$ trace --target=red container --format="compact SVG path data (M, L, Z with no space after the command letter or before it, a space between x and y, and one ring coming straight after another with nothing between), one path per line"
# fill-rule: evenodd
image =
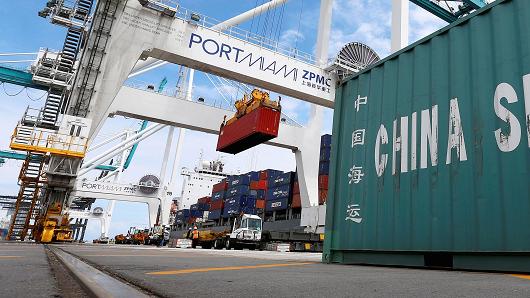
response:
M265 207L265 200L256 200L256 209L264 209Z
M221 181L221 182L214 185L213 185L212 189L212 193L223 191L225 191L227 189L228 183L226 180Z
M319 205L322 205L327 201L328 191L327 189L319 189Z
M293 208L301 208L301 198L299 193L295 194L293 194L291 206Z
M298 181L295 181L293 184L293 194L300 194L299 184Z
M200 204L209 204L211 200L211 197L208 196L206 197L199 198L197 202Z
M215 210L219 210L223 208L224 204L224 202L221 198L221 200L213 201L210 203L210 207L209 210L211 211Z
M192 224L195 223L196 219L195 217L190 217L188 220L188 224Z
M318 185L319 189L323 189L328 190L329 175L321 175L319 176Z
M259 181L251 181L250 185L250 189L253 190L267 190L267 180L261 180Z
M217 146L217 151L234 154L238 153L263 143L278 136L278 132L281 112L266 106L262 106L257 108L253 111L245 115L229 125L221 126Z

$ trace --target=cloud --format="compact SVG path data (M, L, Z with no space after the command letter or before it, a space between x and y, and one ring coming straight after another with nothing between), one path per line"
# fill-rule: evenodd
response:
M410 14L410 42L412 43L434 32L447 25L447 23L423 9L415 5L411 5Z
M280 37L280 43L287 46L291 47L296 48L298 43L303 41L305 38L304 34L298 30L292 29L288 29L283 32Z
M361 0L338 0L334 2L332 30L329 54L333 58L345 44L355 41L364 43L375 50L381 57L386 56L390 51L390 30L391 9L388 1Z
M369 0L338 0L334 2L334 19L330 43L330 55L334 57L343 45L353 41L358 41L364 43L373 49L383 58L390 54L392 6L391 8L391 1ZM409 29L410 43L422 38L432 33L446 25L446 23L423 9L413 4L410 4Z

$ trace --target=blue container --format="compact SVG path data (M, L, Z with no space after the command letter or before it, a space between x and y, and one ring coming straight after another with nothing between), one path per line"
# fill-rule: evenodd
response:
M289 206L289 197L284 198L272 200L268 200L266 203L265 211L286 210Z
M209 211L208 215L208 219L211 220L216 220L220 218L222 213L222 210L212 210L214 211Z
M271 189L269 189L267 193L266 200L273 200L291 197L292 188L291 184L286 184L288 185L284 185Z
M197 217L195 218L201 217L202 219L203 215L203 211L197 210L191 210L191 217Z
M211 200L214 201L221 200L219 199L224 199L225 197L225 191L219 191L221 192L216 192L212 193Z
M278 170L268 169L267 170L263 170L259 172L262 177L259 178L263 178L261 179L265 180L271 179L279 175L283 174L283 172Z
M250 214L255 215L256 213L256 208L248 206L246 207L244 207L240 210L245 214Z
M330 159L331 147L322 147L320 151L320 161L330 161Z
M328 161L321 161L319 165L319 175L329 175L330 162Z
M268 179L268 187L271 188L277 187L282 185L291 184L292 184L292 181L294 181L294 172L288 172L277 176L270 179Z
M177 224L183 224L188 221L186 220L188 219L180 218L176 218L175 221Z
M234 206L236 205L241 207L250 206L255 207L255 203L256 199L254 196L242 195L244 196L233 197L226 199L225 204L225 208L228 206Z
M209 205L207 204L203 204L197 203L190 206L190 208L191 211L208 211L209 209Z
M223 217L225 218L238 215L239 214L241 210L241 206L240 206L236 204L232 205L228 205L230 206L225 205L225 207L223 211Z
M331 136L330 134L326 134L321 136L321 148L324 147L330 147L331 145Z
M249 178L250 183L252 181L259 181L260 179L260 172L254 171L244 174L247 175Z
M228 187L229 189L240 185L250 185L250 178L248 175L244 174L244 175L231 176L227 178L228 183Z
M256 197L256 199L265 199L266 197L267 192L264 190L250 190L250 195Z
M190 215L190 210L188 209L181 209L183 210L179 210L176 212L176 216L179 217L179 216L183 218L188 218Z
M238 196L249 195L250 191L250 189L248 185L239 185L228 189L225 196L226 198L230 198L236 196Z

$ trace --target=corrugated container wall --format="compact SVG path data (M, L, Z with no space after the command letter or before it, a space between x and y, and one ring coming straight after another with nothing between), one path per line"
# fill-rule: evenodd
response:
M500 0L393 55L339 86L335 102L330 189L327 214L324 261L332 262L386 264L418 266L439 266L474 269L530 271L530 0Z

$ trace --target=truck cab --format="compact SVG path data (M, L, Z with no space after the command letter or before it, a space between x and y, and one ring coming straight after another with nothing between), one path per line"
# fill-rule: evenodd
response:
M236 248L235 249L246 247L253 248L259 247L261 240L263 222L261 218L256 215L245 214L235 219L233 225L232 230L226 243L226 249Z

